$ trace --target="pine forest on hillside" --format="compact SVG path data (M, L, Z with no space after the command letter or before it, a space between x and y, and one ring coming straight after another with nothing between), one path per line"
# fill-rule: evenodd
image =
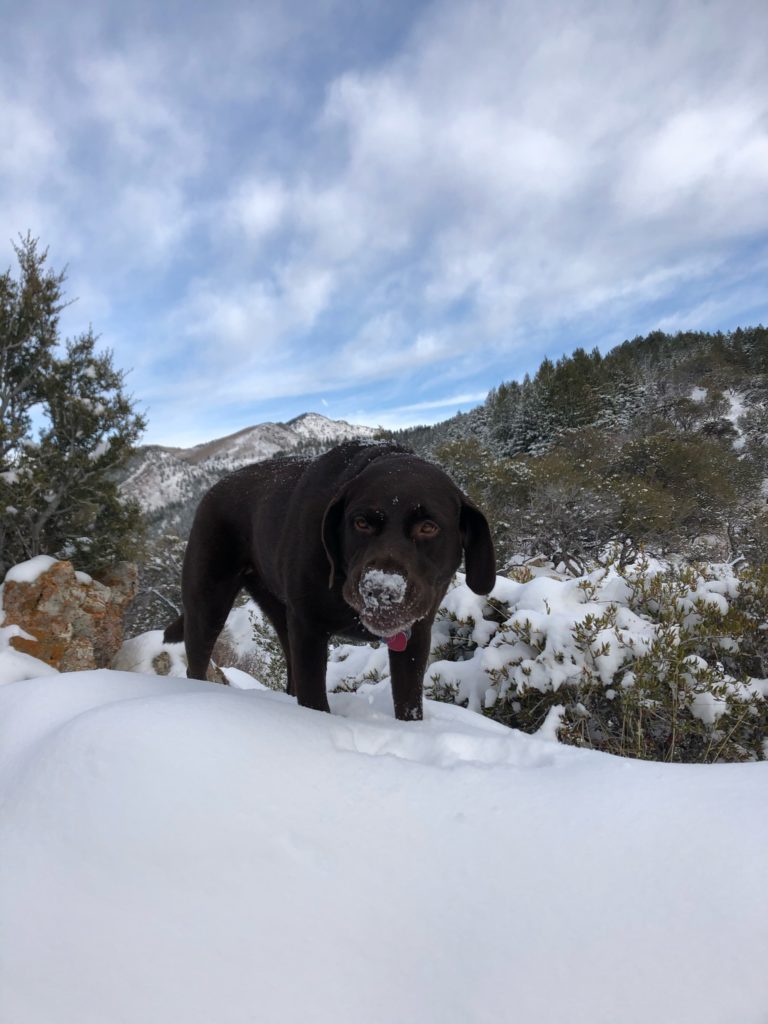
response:
M643 546L657 554L674 553L725 560L741 556L763 562L768 554L763 483L768 474L768 329L757 327L726 334L688 333L669 335L659 332L621 344L603 357L596 349L588 353L581 348L555 362L545 359L534 376L497 386L480 407L436 426L403 431L396 435L400 440L438 459L490 514L502 560L525 552L581 569L612 543L622 548L626 562Z

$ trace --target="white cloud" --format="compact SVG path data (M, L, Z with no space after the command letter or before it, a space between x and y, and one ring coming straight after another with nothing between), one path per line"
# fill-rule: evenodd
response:
M389 410L390 414L408 414L430 410L449 410L454 411L461 407L471 406L485 399L487 391L453 395L434 400L408 404Z
M274 177L266 179L253 178L241 182L233 195L226 203L224 214L228 227L234 233L243 232L251 245L260 245L275 231L281 226L288 211L289 201L289 191L283 182Z
M765 139L768 91L744 93L744 76L767 78L749 58L756 53L755 25L703 9L698 20L713 22L696 30L691 5L674 4L661 20L657 9L617 5L610 16L587 6L545 5L553 18L541 37L526 38L526 18L516 19L505 4L479 3L470 7L440 4L406 54L377 72L345 74L332 85L321 123L344 131L347 157L336 178L333 194L336 215L314 221L316 251L334 251L344 209L353 213L353 235L345 224L346 258L370 261L381 235L398 240L396 254L422 298L433 305L471 297L479 321L498 330L522 316L534 323L548 318L551 307L574 308L600 300L605 305L634 291L640 298L660 265L670 282L694 262L690 247L718 245L723 235L714 220L738 233L750 207L766 210ZM693 204L709 207L708 232L684 219ZM640 239L653 212L667 217L655 240ZM314 196L318 206L327 209L328 192ZM735 48L741 56L738 69L729 57ZM700 80L706 69L709 77L705 91ZM691 96L701 105L691 114Z
M733 235L750 228L758 229L768 227L768 120L765 103L761 109L742 98L727 105L714 104L676 111L660 125L657 131L643 140L617 184L617 196L632 216L654 218L671 217L678 220L682 212L692 219L689 229L695 237Z
M333 270L318 264L296 260L278 269L276 276L279 285L286 326L288 330L301 329L307 331L312 329L318 318L329 305L336 281L336 276Z
M244 354L251 355L257 352L262 357L277 341L280 329L280 305L274 290L265 282L255 282L235 291L225 291L211 282L198 281L193 284L191 296L187 304L179 309L171 325L172 332L180 337L182 351L191 345L193 350L196 343L201 347L199 352L211 362L221 363L222 357L235 359Z
M460 411L469 410L487 397L487 391L455 395L445 398L391 407L372 405L355 407L354 411L340 413L339 417L353 423L377 426L391 430L398 430L413 426L436 423Z
M16 101L7 93L0 92L0 177L14 179L22 178L28 183L30 179L37 180L49 169L57 154L58 144L56 127L29 103Z

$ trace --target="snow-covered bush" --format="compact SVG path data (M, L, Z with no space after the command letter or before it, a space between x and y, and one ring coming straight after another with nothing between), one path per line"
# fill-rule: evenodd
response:
M629 568L605 567L573 580L547 572L499 581L489 602L476 597L461 583L450 591L436 626L438 660L430 668L432 685L454 694L457 702L485 711L495 719L530 732L539 728L554 708L560 717L559 734L562 741L641 758L684 761L742 760L766 757L765 741L768 718L768 684L763 667L768 651L768 571L681 567L644 560ZM459 660L446 660L446 640L453 644Z

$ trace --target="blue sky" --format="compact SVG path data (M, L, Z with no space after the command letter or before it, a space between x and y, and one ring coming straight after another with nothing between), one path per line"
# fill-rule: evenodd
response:
M580 345L603 349L653 329L722 329L768 321L768 5L762 0L679 2L372 2L365 0L283 2L15 4L0 0L0 265L13 263L11 240L29 229L48 246L53 267L68 266L68 334L92 325L129 375L129 387L149 419L149 442L189 445L266 420L285 420L308 410L367 424L393 426L435 421L478 403L488 390Z

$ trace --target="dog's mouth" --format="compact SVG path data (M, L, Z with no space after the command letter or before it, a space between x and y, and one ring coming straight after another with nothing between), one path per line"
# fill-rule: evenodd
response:
M413 621L387 623L380 620L371 620L364 615L360 614L360 621L369 632L382 640L388 641L394 637L400 635L410 636Z
M369 624L361 617L361 621L367 630L381 641L385 643L389 650L395 652L401 652L405 651L412 634L412 630L410 625L404 626L393 631L389 630L383 631Z
M407 580L401 573L368 568L360 576L356 585L351 587L347 599L359 614L360 621L369 632L385 641L395 650L401 649L399 645L406 643L413 623L419 616L414 607Z

